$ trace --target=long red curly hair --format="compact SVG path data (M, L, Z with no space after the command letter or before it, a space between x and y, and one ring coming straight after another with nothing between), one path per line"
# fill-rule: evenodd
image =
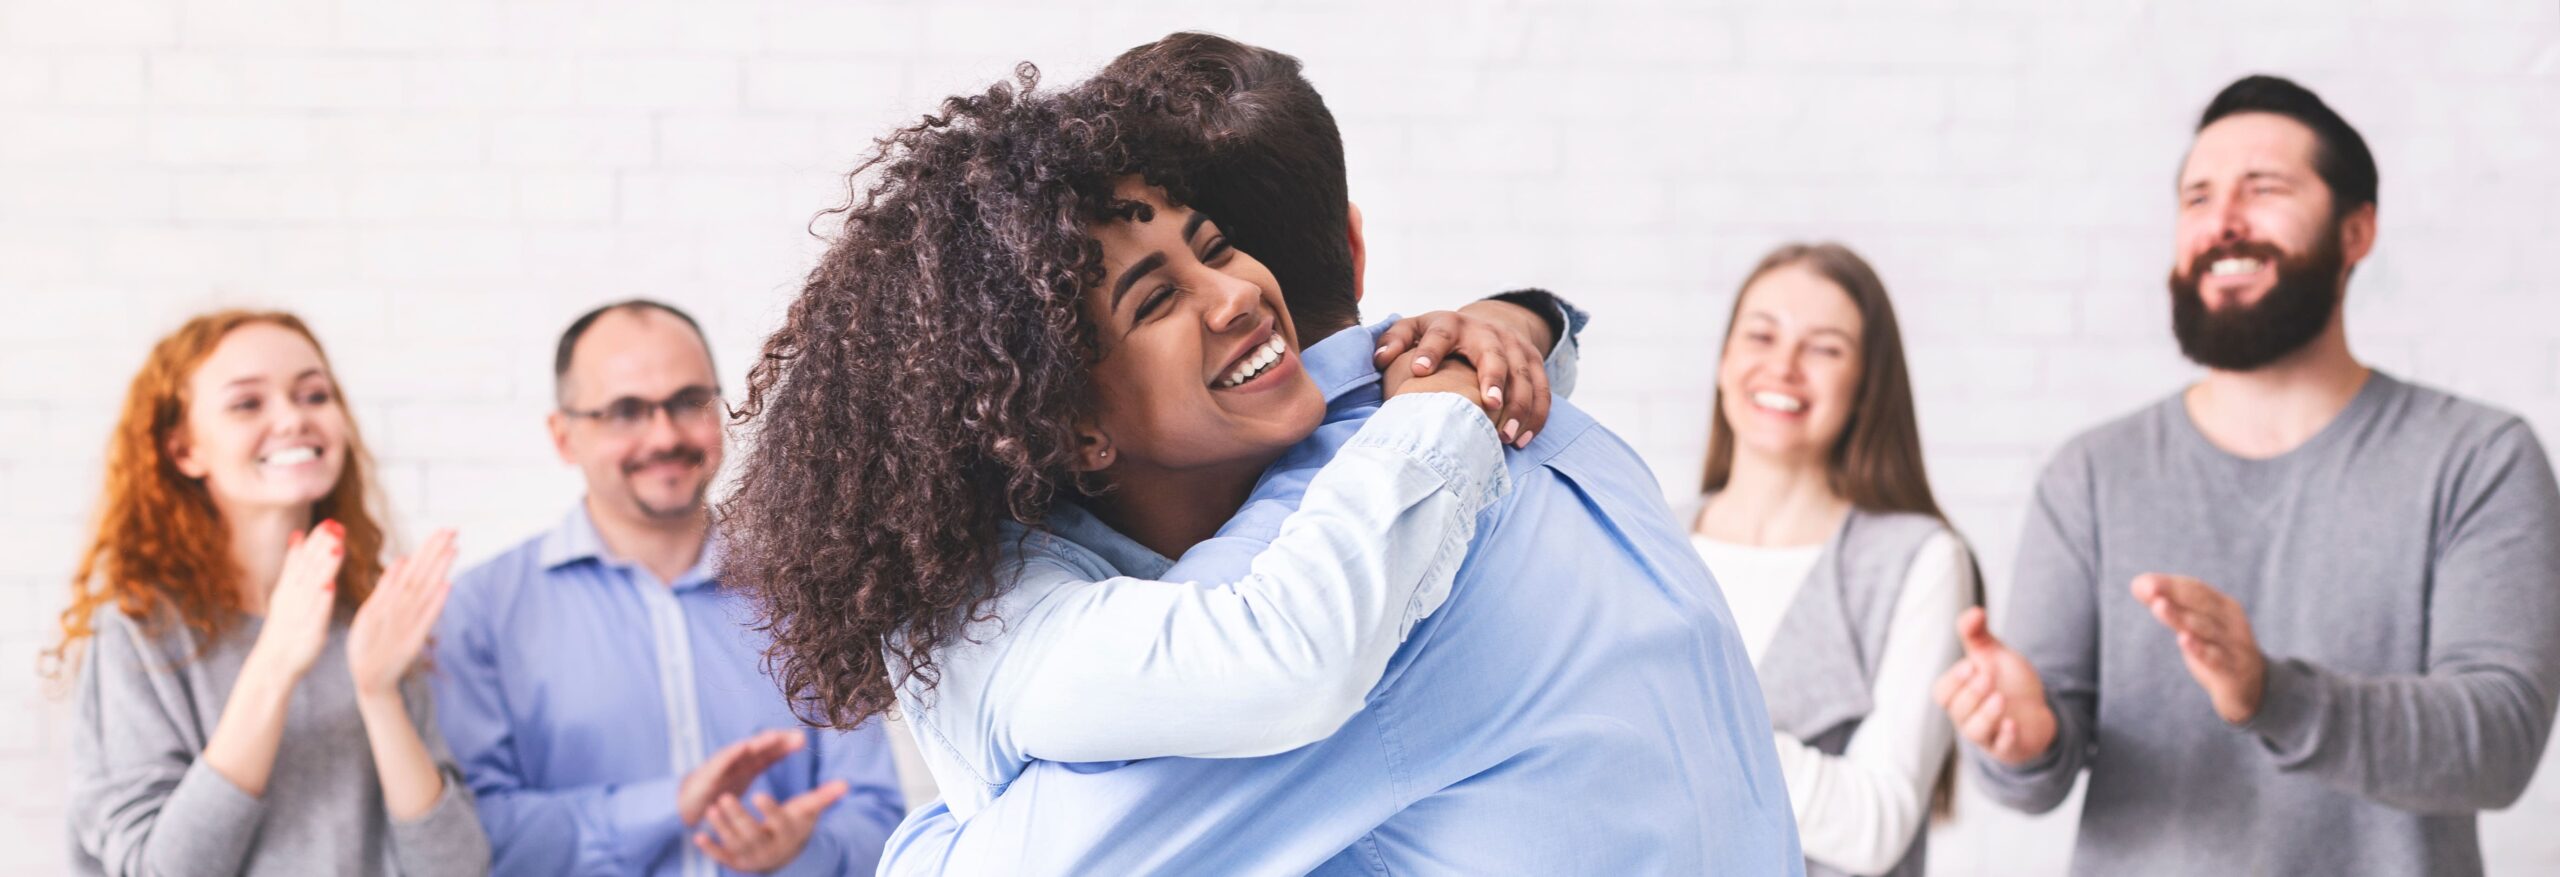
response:
M49 676L76 662L76 647L94 632L90 621L100 607L111 604L150 628L161 620L155 609L166 606L208 646L242 618L241 573L230 554L230 536L203 482L181 474L169 451L186 426L190 377L226 336L242 326L263 323L287 328L312 344L332 385L335 405L349 404L317 337L295 315L278 311L228 310L197 316L157 342L133 380L107 448L103 497L92 538L72 579L72 600L59 616L61 639L46 655ZM362 602L381 573L385 536L368 503L371 462L349 413L345 465L333 489L313 506L313 520L335 519L344 527L346 548L336 587L337 608L344 614Z

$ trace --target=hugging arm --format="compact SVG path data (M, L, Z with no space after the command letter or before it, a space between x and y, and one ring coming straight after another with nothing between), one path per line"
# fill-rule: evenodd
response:
M1166 756L1241 757L1284 751L1328 736L1359 709L1406 631L1443 601L1484 508L1509 489L1501 451L1487 418L1467 399L1452 393L1420 392L1385 405L1310 485L1306 500L1240 574L1231 579L1176 584L1123 577L1083 583L1063 564L1031 563L1016 591L1041 595L1006 636L978 647L957 649L945 663L945 702L922 719L948 740L986 725L1000 748L1029 760L1104 761ZM952 675L983 675L989 683L974 712L948 700Z
M1311 458L1295 478L1266 479L1234 522L1256 538L1213 538L1156 581L1125 577L1094 581L1068 564L1027 563L1015 592L1043 594L999 641L953 650L942 662L960 676L984 679L985 690L920 715L923 742L969 753L980 734L995 737L993 748L1026 760L1109 761L1161 756L1240 757L1283 751L1327 736L1361 706L1405 632L1444 600L1483 509L1508 488L1502 453L1486 415L1441 390L1470 391L1477 379L1467 367L1428 376L1389 375L1404 397L1376 412L1340 452ZM1516 303L1480 303L1491 315L1471 319L1512 325L1549 320ZM1567 332L1543 342L1568 346L1578 313L1558 301L1551 321Z

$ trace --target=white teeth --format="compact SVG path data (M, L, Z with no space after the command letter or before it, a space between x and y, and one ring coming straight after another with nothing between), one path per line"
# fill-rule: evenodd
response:
M2214 261L2209 267L2210 273L2216 276L2225 276L2252 273L2258 270L2261 266L2260 260L2249 258L2225 258Z
M318 449L311 447L299 447L278 451L264 458L261 462L267 465L294 465L315 460L319 455Z
M1220 379L1215 386L1219 388L1228 388L1240 385L1256 377L1265 369L1280 359L1286 352L1285 340L1275 334L1270 340L1242 362L1235 371Z
M1753 402L1763 408L1788 413L1801 412L1805 406L1803 401L1795 397L1768 391L1754 392L1751 397Z

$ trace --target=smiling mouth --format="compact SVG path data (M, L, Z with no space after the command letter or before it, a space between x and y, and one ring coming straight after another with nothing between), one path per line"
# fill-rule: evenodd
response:
M321 457L321 451L316 445L283 449L259 458L258 463L265 466L291 466L315 461Z
M1210 384L1213 389L1228 389L1243 385L1262 375L1281 360L1287 352L1285 340L1275 331L1268 340L1250 351L1231 370Z
M2209 264L2208 271L2211 276L2220 277L2239 276L2255 273L2266 264L2260 259L2245 257L2227 257L2215 260Z
M1795 396L1769 391L1759 391L1751 394L1751 401L1758 407L1775 412L1791 414L1800 413L1807 407L1805 401Z

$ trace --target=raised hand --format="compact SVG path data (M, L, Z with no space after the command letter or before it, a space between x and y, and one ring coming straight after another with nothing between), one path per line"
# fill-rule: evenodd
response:
M1472 366L1481 382L1480 392L1472 394L1487 411L1505 440L1522 447L1543 427L1552 402L1544 369L1545 348L1553 346L1544 323L1524 308L1504 302L1478 302L1460 312L1436 311L1401 320L1381 335L1375 360L1390 378L1402 370L1413 376L1429 376L1440 370L1453 354ZM1517 312L1518 320L1486 316Z
M449 529L435 531L417 551L392 563L355 615L349 631L346 651L349 666L359 697L397 696L400 680L415 663L437 621L450 590L449 571L455 556L455 533Z
M2206 691L2217 714L2229 724L2242 724L2254 717L2263 699L2267 661L2257 643L2245 608L2235 600L2200 580L2182 576L2148 573L2135 577L2129 588L2161 624L2176 633L2179 649L2189 674Z
M766 730L722 748L688 773L678 788L679 817L687 827L695 826L721 797L744 794L755 778L776 763L806 745L806 737L798 730Z
M2056 720L2049 706L2041 680L2032 664L1989 633L1984 610L1975 606L1960 615L1957 626L1965 655L1938 679L1933 688L1933 698L1944 709L1964 738L1999 762L2015 767L2034 761L2048 752L2056 735Z
M322 521L305 537L298 534L288 548L286 561L274 587L267 596L265 620L244 667L244 674L264 674L290 685L307 672L325 646L334 612L336 578L344 558L344 529L336 521Z
M716 863L732 870L758 873L771 872L791 863L803 850L824 811L841 799L850 787L837 779L779 804L769 794L757 793L754 799L756 814L750 814L735 794L723 795L705 814L711 831L695 833L694 844Z

